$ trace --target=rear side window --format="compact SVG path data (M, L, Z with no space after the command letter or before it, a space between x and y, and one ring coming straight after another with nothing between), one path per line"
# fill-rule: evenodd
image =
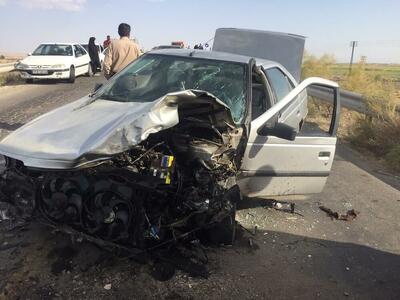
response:
M86 52L83 47L82 47L78 45L74 45L75 52L75 56L78 57L82 56L86 54Z
M75 57L78 57L82 55L81 50L76 46L78 45L74 45L75 55Z
M86 49L81 46L82 45L77 45L80 50L82 54L83 55L87 54Z
M267 76L269 80L276 97L277 102L281 101L293 88L293 87L286 75L279 69L277 68L266 69Z

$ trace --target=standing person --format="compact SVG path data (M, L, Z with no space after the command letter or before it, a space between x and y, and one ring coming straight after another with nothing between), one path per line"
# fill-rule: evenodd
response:
M110 35L107 35L106 39L103 43L103 45L104 49L108 48L109 44L110 46L111 40Z
M112 76L120 71L131 62L137 58L140 54L140 50L138 45L134 41L130 40L130 35L131 29L130 25L125 23L121 23L118 28L118 32L120 36L120 40L113 40L105 52L105 56L103 66L104 72L104 76L108 79Z
M91 61L91 66L93 74L94 74L98 71L97 70L101 68L101 66L99 58L99 54L97 46L95 44L95 37L90 37L88 45L88 50Z

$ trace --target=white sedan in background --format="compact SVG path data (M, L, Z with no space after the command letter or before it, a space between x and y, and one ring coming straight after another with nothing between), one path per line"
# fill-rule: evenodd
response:
M74 82L77 76L86 74L90 76L93 74L90 63L90 58L86 50L81 45L72 43L46 43L40 45L34 52L24 59L22 60L15 66L16 70L20 71L21 77L29 83L33 82L34 79L67 79L70 84Z

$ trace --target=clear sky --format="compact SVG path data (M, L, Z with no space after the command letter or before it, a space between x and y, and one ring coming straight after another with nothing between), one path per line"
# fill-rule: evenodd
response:
M306 49L311 53L319 56L325 53L334 54L338 62L348 62L350 55L349 41L358 39L359 45L356 49L356 60L362 55L367 56L367 62L400 63L400 0L338 0L332 1L314 0L141 0L0 0L0 52L12 52L25 53L33 51L38 44L45 41L86 42L91 35L97 37L97 42L102 42L107 34L117 38L117 26L121 21L131 24L134 33L143 48L148 49L156 45L167 44L174 40L182 40L191 45L209 40L214 34L214 30L219 27L228 27L247 28L288 32L307 36Z

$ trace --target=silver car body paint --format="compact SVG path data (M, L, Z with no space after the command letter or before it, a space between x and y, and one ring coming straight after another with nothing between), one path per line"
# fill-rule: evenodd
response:
M234 125L229 108L220 100L207 92L192 90L188 90L174 93L170 93L152 102L143 103L133 102L125 103L98 99L94 101L89 97L85 97L41 116L28 123L5 138L0 144L0 153L9 157L23 161L24 165L28 167L51 169L72 169L82 167L98 161L107 160L111 156L125 151L147 139L149 135L179 124L178 107L181 102L206 101L219 108L224 107L227 113L226 121Z
M257 133L259 128L272 118L277 115L286 107L291 105L302 91L311 85L318 85L333 88L339 88L337 83L321 78L311 77L303 81L284 98L270 109L251 122L251 129L241 168L242 172L239 176L238 181L242 194L249 197L264 197L280 195L307 194L318 193L322 191L332 166L336 147L336 135L315 135L308 134L304 136L298 135L294 141L288 141L272 136L262 136Z

